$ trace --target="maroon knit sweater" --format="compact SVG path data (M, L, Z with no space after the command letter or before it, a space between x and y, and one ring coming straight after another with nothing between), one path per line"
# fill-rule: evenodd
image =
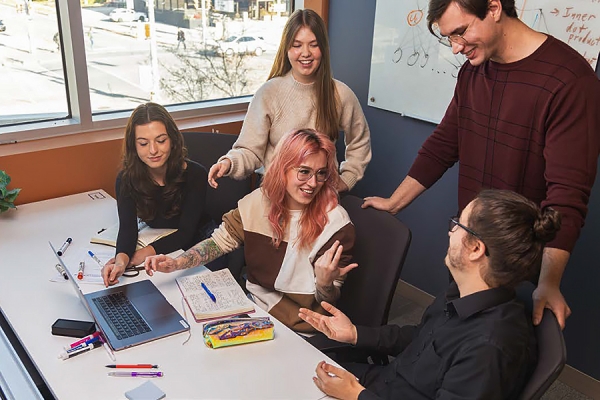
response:
M513 63L504 64L488 61L476 67L467 62L460 70L454 95L443 119L433 133L424 143L408 174L427 188L434 184L455 162L459 161L458 203L460 211L484 188L506 189L516 191L543 207L551 206L562 214L562 226L556 238L547 246L571 252L584 224L590 192L595 179L600 145L600 82L585 59L569 46L553 37L549 37L531 56Z

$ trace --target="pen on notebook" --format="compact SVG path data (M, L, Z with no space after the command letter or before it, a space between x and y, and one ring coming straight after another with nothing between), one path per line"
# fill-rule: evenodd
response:
M78 272L77 277L78 280L82 280L84 276L85 261L81 261L79 264L79 268Z
M145 378L161 377L163 376L163 372L158 371L154 372L132 372L117 371L113 372L108 372L108 376L121 377L147 377Z
M112 364L110 365L105 365L105 367L110 368L116 368L143 369L147 368L149 369L154 368L154 369L158 368L158 365L152 364Z
M72 343L69 346L65 346L65 350L68 350L69 348L73 348L94 338L99 337L100 333L101 332L97 331L78 340Z
M216 298L212 292L211 294L211 292L203 282L201 282L201 287L202 287L213 302L216 302Z
M61 264L56 264L55 267L58 272L62 275L65 280L68 280L68 276L66 272L63 268Z
M92 259L98 263L100 267L103 267L103 265L101 261L92 251L88 251L88 253Z
M57 252L57 255L62 256L65 252L68 247L71 243L72 242L72 238L68 237L66 240Z

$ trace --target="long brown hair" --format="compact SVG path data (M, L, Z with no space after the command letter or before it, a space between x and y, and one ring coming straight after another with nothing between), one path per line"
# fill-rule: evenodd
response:
M285 25L279 47L268 79L284 76L292 69L288 56L288 52L291 47L298 32L302 27L306 27L312 31L316 38L321 54L321 61L316 73L314 87L317 98L317 111L316 126L317 130L329 136L333 141L337 140L339 133L339 114L338 109L339 99L331 71L328 36L324 21L315 11L307 9L299 9L292 14Z
M286 204L287 173L290 169L300 166L305 159L309 156L323 151L326 155L329 178L324 182L323 186L303 211L300 220L300 229L298 237L299 248L309 248L323 230L328 221L327 212L338 204L338 196L336 188L339 179L335 159L335 147L328 137L311 129L300 129L287 134L277 145L273 161L266 173L262 184L262 188L270 203L268 218L273 229L273 244L277 248L282 240L290 220L290 211Z
M135 132L137 126L144 125L155 121L164 123L171 145L171 151L168 159L164 186L161 201L167 205L165 218L169 218L179 213L185 171L184 166L187 153L182 136L173 119L167 110L159 104L149 102L138 106L132 113L125 129L125 137L123 148L121 183L120 189L122 193L126 193L132 197L136 205L137 216L144 220L151 220L157 216L158 208L154 196L159 187L150 175L149 169L146 164L141 161L137 154Z

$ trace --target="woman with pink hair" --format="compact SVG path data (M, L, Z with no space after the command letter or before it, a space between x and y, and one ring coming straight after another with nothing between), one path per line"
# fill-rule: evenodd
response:
M223 216L223 222L210 238L199 243L175 259L162 255L158 255L146 258L145 265L147 273L152 276L155 271L169 272L205 264L237 248L243 243L247 270L246 288L256 303L294 331L309 333L316 330L298 317L299 308L304 307L320 313L326 313L320 306L321 301L334 302L339 298L341 287L346 274L358 264L351 263L351 252L355 238L354 228L346 212L338 203L337 186L339 178L336 166L334 145L328 137L311 129L294 130L278 143L273 161L264 178L261 186L238 202L238 207Z

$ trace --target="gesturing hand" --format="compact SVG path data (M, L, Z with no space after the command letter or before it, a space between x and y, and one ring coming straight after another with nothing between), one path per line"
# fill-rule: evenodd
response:
M332 315L330 316L326 316L304 308L299 308L299 317L324 334L330 339L345 343L349 343L355 345L357 340L357 331L355 326L345 314L332 305L326 302L321 302L321 306Z
M216 188L219 186L216 180L222 177L230 170L231 166L231 161L225 157L224 159L212 165L209 171L208 176L208 182L212 188Z
M344 275L359 265L355 263L350 264L345 267L338 267L339 261L343 251L343 247L337 239L331 247L320 256L315 263L315 274L317 285L324 286L330 286L334 280Z
M170 257L161 254L161 255L150 256L145 259L144 265L146 273L151 276L157 271L165 273L169 273L174 271L178 269L178 265L176 260Z

